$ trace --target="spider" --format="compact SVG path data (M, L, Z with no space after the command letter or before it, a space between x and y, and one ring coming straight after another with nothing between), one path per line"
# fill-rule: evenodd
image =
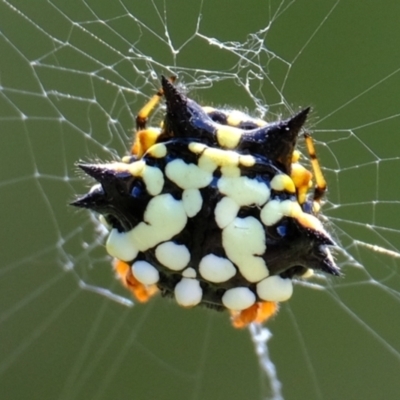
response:
M278 303L290 299L293 290L292 279L309 276L316 269L335 276L341 274L329 250L336 245L317 217L326 186L310 134L304 135L314 173L301 166L299 152L294 148L310 109L306 108L288 119L269 123L236 110L224 110L201 106L182 93L174 84L174 78L161 77L161 88L139 112L136 119L137 133L129 155L120 161L103 164L78 164L80 168L97 181L88 194L76 200L72 205L89 209L99 214L101 221L111 230L105 247L114 260L114 267L118 277L140 302L145 302L157 292L164 296L173 297L183 307L205 306L217 310L229 310L234 327L241 328L253 322L263 323L278 311ZM164 96L166 103L165 116L160 128L147 127L147 119ZM311 195L313 174L317 182Z

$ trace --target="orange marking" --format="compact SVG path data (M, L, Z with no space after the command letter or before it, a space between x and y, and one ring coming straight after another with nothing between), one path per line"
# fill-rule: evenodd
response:
M250 324L254 322L259 323L264 323L278 311L278 303L274 302L264 301L266 302L258 302L254 304L248 308L239 312L233 312L231 318L233 326L238 329L243 328Z
M121 281L123 285L131 291L136 299L140 302L146 302L159 291L156 285L145 285L141 283L134 277L132 273L129 265L121 260L115 259L113 265L118 277Z
M161 133L159 129L151 128L147 128L149 129L139 131L137 132L135 140L131 149L131 154L141 158L148 149L156 143L158 137Z
M291 178L294 183L298 193L298 202L302 205L306 200L306 196L309 189L312 177L312 173L300 164L298 163L293 163L291 167Z
M236 328L243 328L254 321L257 317L258 303L254 304L248 308L239 312L234 312L231 319L232 323L232 325Z
M266 302L262 302L258 303L259 307L258 308L257 317L255 321L253 322L262 323L263 323L273 316L278 312L279 306L277 302L265 301Z

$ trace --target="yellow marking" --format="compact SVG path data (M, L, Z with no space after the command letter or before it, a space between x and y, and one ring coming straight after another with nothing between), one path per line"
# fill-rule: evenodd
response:
M208 114L215 111L216 109L213 107L209 106L205 106L201 108L204 109L202 110Z
M149 148L148 153L150 155L153 157L157 158L161 158L165 157L167 153L167 149L165 145L163 144L155 144Z
M124 164L125 163L129 164L132 156L125 156L124 157L123 156L121 160Z
M239 168L238 167L230 166L225 166L221 167L221 172L224 177L235 178L239 178L241 173Z
M228 126L229 125L235 127L239 126L241 123L246 122L250 122L255 124L256 126L261 127L266 125L267 123L266 122L262 120L257 118L253 118L246 114L242 112L237 110L234 110L227 113L226 112Z
M292 163L294 163L298 162L301 156L301 154L298 150L294 150L292 156Z
M182 189L189 189L193 188L196 189L205 187L211 183L213 177L210 172L198 167L197 165L190 163L189 165L180 159L175 159L167 164L165 169L165 173L168 178L175 183Z
M188 147L191 152L197 154L201 154L208 146L205 145L200 143L195 142L191 142Z
M293 163L291 167L291 177L297 190L298 203L303 204L306 200L307 193L310 187L312 177L312 173L305 168L305 167L298 163Z
M269 226L273 225L279 221L283 216L283 212L280 201L278 200L271 200L266 203L266 204L262 209L260 215L262 221L264 225Z
M258 127L262 127L267 125L268 123L265 121L261 119L252 119L251 121L255 123Z
M250 167L254 166L256 161L254 157L250 155L243 155L239 157L239 160L240 164L246 167Z
M314 174L316 183L315 191L314 195L315 201L320 201L321 198L326 190L327 185L321 169L317 158L313 141L310 135L306 134L304 135L307 148L309 153Z
M266 184L244 176L231 178L223 176L218 181L218 188L221 193L224 194L233 200L240 206L245 206L256 205L260 206L266 203L270 196L270 191Z
M286 216L298 219L298 218L303 212L299 204L290 200L285 200L280 203L280 206L282 214Z
M124 169L130 172L132 176L141 176L144 168L146 165L144 161L137 161L135 162L130 164Z
M328 236L322 225L322 223L314 216L310 214L303 212L301 212L295 217L302 226L323 233Z
M302 273L301 278L307 279L312 277L314 274L314 273L313 269L309 268L307 268L303 274Z
M297 219L297 220L303 227L311 229L322 233L328 236L328 235L324 229L322 224L317 217L303 211L299 203L288 200L286 200L280 203L281 211L283 215Z
M313 212L316 213L316 214L320 212L321 208L321 203L317 201L314 201L312 207Z
M284 174L280 174L275 176L274 177L271 181L271 188L278 191L286 191L290 193L295 193L296 190L295 185L293 181L288 175Z
M164 178L163 174L159 168L146 165L143 169L141 173L144 182L147 190L150 195L155 196L161 193L164 185Z
M207 172L212 173L216 170L218 166L213 159L209 158L206 154L202 153L204 154L199 158L198 163L198 167L203 170Z
M216 164L219 166L238 166L239 162L239 154L233 151L222 150L220 149L208 148L203 152L203 157L206 157L210 159Z
M231 149L233 149L237 147L240 141L243 131L240 129L234 127L221 125L217 128L217 130L216 134L219 145L226 148Z
M226 114L227 118L227 122L229 126L235 127L245 120L249 120L251 118L245 114L237 110L234 110Z
M218 226L222 229L229 225L236 217L240 208L238 204L232 199L230 197L224 196L217 204L214 211L215 220Z
M226 174L232 174L235 176L240 175L240 171L237 167L239 162L239 156L236 152L223 150L219 149L215 149L207 147L199 159L198 166L205 171L212 172L219 166L226 170Z
M104 164L99 164L99 165L102 169L106 169L111 170L115 172L130 172L130 164L127 164L123 162L114 162L110 163Z

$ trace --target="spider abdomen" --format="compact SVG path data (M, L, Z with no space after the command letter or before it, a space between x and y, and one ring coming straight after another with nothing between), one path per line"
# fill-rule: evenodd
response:
M111 230L107 245L109 254L127 265L126 284L135 282L146 287L156 285L164 295L173 295L179 304L188 307L200 304L213 308L241 312L252 309L264 302L277 302L286 300L292 295L292 278L304 275L306 271L319 269L332 274L339 273L327 247L335 245L317 217L303 209L299 194L308 191L291 176L291 167L298 134L309 110L303 111L288 120L270 124L254 121L248 115L244 129L235 117L235 126L229 124L230 119L222 112L202 108L179 92L164 78L163 89L167 103L167 111L163 126L150 142L140 148L143 155L129 158L119 163L80 166L100 183L88 195L76 201L74 205L89 208L103 215ZM307 174L306 186L310 180Z

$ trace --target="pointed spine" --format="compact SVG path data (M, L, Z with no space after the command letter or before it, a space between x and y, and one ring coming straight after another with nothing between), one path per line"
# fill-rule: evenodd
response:
M164 130L167 137L184 138L196 140L200 140L207 144L211 145L215 143L215 124L203 109L194 101L189 99L174 86L169 80L162 76L161 81L164 94L166 101L166 114L164 122Z
M244 132L238 147L239 151L259 154L271 160L280 164L285 173L290 173L291 161L299 133L307 118L310 108L306 108L287 120L281 121L277 123L270 124L260 128Z
M100 185L95 185L89 193L71 203L71 205L82 208L86 208L106 216L112 216L114 226L121 230L128 231L133 227L142 219L145 206L142 199L133 198L130 193L135 179L128 171L119 171L112 168L112 164L107 165L89 164L77 164L84 172L98 181Z

